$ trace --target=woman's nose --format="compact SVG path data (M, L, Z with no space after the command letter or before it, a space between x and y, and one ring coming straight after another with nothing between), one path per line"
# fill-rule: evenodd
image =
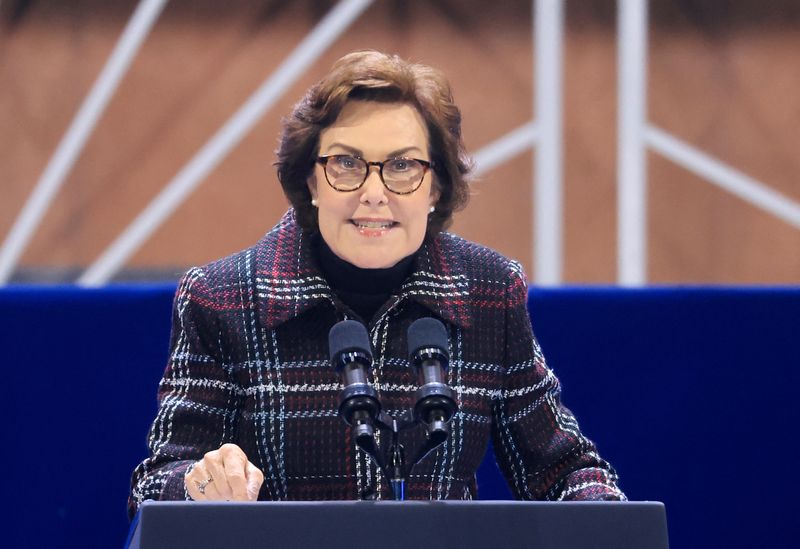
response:
M380 177L379 166L370 166L369 172L362 188L361 201L365 203L374 204L386 203L388 199L385 187Z

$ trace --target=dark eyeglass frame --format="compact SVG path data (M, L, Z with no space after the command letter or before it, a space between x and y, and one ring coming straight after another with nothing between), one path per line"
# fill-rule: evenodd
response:
M381 161L367 161L360 157L350 154L334 154L332 155L318 156L316 162L323 166L326 181L330 187L339 192L353 192L359 190L364 184L369 176L371 166L379 166L379 178L386 189L390 192L400 195L406 195L414 192L419 189L425 177L430 169L434 166L434 162L410 157L396 157ZM330 158L351 157L359 160L365 163L367 168L364 174L364 178L360 184L352 189L339 189L330 181L327 171L327 164ZM412 160L420 163L423 167L423 171L419 180L411 190L402 192L396 191L392 189L387 185L383 175L384 164L388 162L396 161L399 160Z

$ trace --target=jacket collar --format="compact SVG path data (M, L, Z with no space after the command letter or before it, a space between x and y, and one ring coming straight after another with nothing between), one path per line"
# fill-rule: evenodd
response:
M320 270L311 245L311 236L297 225L294 210L290 209L270 232L261 239L255 248L255 278L257 307L261 322L267 329L271 329L322 303L332 303L333 293ZM469 327L471 318L471 311L469 299L469 284L461 258L450 234L442 233L433 238L426 239L416 256L411 273L400 289L400 297L418 302L446 321L461 327Z

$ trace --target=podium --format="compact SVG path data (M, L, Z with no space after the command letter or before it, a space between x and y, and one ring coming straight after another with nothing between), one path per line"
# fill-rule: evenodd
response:
M322 547L330 549L361 547L392 548L427 547L431 548L488 549L510 548L563 549L668 549L665 508L660 502L529 502L507 501L401 501L275 502L148 502L142 504L132 526L127 547L134 549L171 548L291 548Z

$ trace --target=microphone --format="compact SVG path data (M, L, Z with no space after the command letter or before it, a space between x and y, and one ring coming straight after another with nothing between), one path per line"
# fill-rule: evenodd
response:
M374 438L374 422L381 410L376 390L368 383L367 373L372 364L371 346L366 328L359 322L352 320L344 320L334 325L329 332L329 350L331 366L340 374L344 388L340 395L339 414L347 424L353 426L356 439Z
M432 318L422 318L413 322L408 330L408 346L410 361L422 378L422 384L416 392L417 401L414 407L414 418L426 425L430 434L438 433L435 438L443 440L447 437L448 431L447 425L457 408L453 392L446 384L444 376L449 364L448 339L445 327L439 320Z

